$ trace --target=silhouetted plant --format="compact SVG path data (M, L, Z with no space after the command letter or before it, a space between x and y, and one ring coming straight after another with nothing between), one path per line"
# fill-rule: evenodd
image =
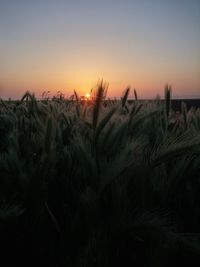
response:
M172 266L178 262L183 266L193 266L200 258L200 195L200 114L199 109L187 110L186 105L182 104L181 113L178 117L171 108L171 86L165 86L165 101L143 102L138 99L136 91L134 90L135 100L129 103L128 98L131 88L127 88L121 100L106 100L107 86L102 81L94 94L94 101L82 104L77 94L71 99L58 98L38 101L33 94L27 92L19 102L0 102L0 232L3 248L2 266L41 266L127 266ZM7 258L6 253L15 256Z

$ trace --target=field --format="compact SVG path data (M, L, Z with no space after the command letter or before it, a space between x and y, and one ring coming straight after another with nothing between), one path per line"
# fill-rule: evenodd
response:
M140 102L135 91L135 100L128 102L129 87L120 101L105 100L106 87L100 83L93 101L81 101L75 92L74 99L53 98L55 99L38 101L28 91L20 101L0 101L0 216L1 266L71 266L75 267L142 266L166 267L171 266L200 266L200 108L188 106L182 101L178 114L173 108L170 87L165 87L165 100L156 99L150 102Z

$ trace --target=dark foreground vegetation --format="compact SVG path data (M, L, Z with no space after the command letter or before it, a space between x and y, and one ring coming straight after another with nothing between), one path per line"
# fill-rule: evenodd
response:
M47 266L51 267L70 266L74 267L147 266L157 267L180 266L200 266L200 108L187 110L186 104L182 103L180 113L176 113L171 109L170 88L166 86L164 103L158 99L150 103L140 103L135 92L135 101L128 103L129 88L120 101L104 101L105 86L100 84L94 101L81 102L75 93L75 100L67 100L59 99L38 101L29 92L18 102L0 102L0 266Z

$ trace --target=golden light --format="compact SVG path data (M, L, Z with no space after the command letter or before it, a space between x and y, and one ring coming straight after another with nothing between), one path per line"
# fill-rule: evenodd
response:
M91 97L89 93L85 94L85 96L87 99L91 99L89 98Z

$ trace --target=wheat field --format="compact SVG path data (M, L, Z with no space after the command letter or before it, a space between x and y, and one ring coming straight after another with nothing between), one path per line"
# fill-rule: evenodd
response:
M101 82L96 92L94 101L81 101L76 92L73 99L60 98L37 100L33 94L27 92L20 101L0 101L0 216L1 266L83 266L87 267L106 266L153 266L157 267L172 266L199 266L200 260L200 108L187 109L187 105L182 103L179 115L171 109L171 88L167 85L165 89L165 101L163 102L158 98L150 102L140 102L135 91L135 100L128 102L130 88L126 89L121 100L105 100L106 86Z

